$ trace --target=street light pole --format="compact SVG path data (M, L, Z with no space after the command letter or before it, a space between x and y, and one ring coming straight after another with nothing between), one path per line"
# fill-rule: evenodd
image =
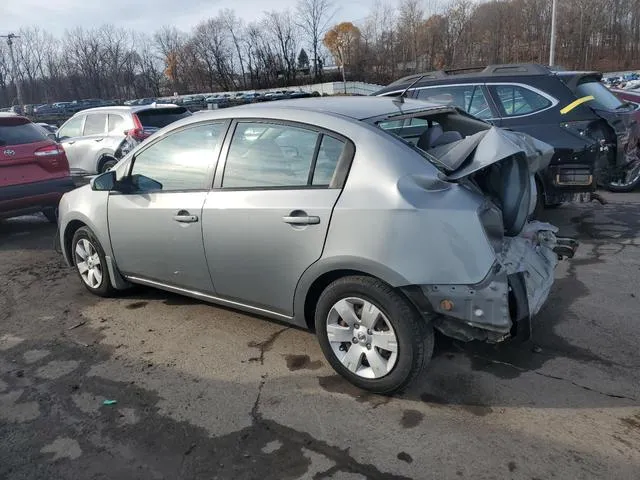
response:
M13 78L16 88L16 92L18 103L21 107L23 105L23 101L21 83L19 82L17 65L15 59L13 49L13 39L20 38L11 32L7 35L0 36L7 39L7 43L9 47L10 58L12 63L12 74Z
M550 48L549 65L552 66L555 64L555 58L556 36L556 20L557 0L552 0L552 10L551 27Z

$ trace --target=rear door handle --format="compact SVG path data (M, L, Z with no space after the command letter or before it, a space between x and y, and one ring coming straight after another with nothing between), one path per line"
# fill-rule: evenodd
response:
M198 216L196 215L191 215L188 211L184 210L182 210L177 213L177 215L173 216L173 220L180 223L193 223L198 222Z
M74 144L76 142L74 141L66 141L68 142L64 142L70 145Z
M286 216L282 218L284 222L289 224L296 225L314 225L320 223L320 217L316 216Z
M104 138L101 138L93 140L96 142L100 142L104 140Z

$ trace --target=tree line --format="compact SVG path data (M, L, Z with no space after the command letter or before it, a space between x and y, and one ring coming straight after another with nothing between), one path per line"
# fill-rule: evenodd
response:
M551 16L551 0L493 0L480 3L470 0L377 0L364 18L353 23L340 21L334 0L299 0L296 9L266 12L260 20L246 23L231 10L223 10L215 17L204 20L187 33L168 25L153 33L138 32L107 25L95 28L76 28L57 38L39 27L26 27L19 30L13 46L18 75L14 78L7 44L0 43L0 105L12 105L16 99L15 83L20 81L25 104L87 98L136 98L165 95L252 89L297 85L338 79L326 66L335 63L346 79L385 84L401 76L422 71L479 66L494 63L533 62L547 64L549 53ZM640 68L640 0L563 0L558 2L556 63L570 69L620 70Z

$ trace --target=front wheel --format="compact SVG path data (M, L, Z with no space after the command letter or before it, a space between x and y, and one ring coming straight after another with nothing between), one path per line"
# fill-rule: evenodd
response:
M418 375L433 353L434 331L406 299L384 282L370 277L359 276L341 278L329 285L321 295L316 308L315 325L320 345L326 358L335 370L357 387L379 394L389 394L403 389Z
M75 266L79 276L85 287L92 293L99 296L107 297L112 296L115 290L111 284L106 263L105 255L100 243L91 230L87 227L81 227L75 233L72 240L72 248L71 253L73 257Z

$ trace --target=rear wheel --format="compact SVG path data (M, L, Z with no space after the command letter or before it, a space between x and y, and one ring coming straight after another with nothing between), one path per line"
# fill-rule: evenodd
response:
M103 173L109 170L115 166L118 162L118 160L112 157L103 157L100 162L99 169L98 168L99 173Z
M96 295L105 297L112 296L115 290L111 284L106 263L105 255L100 243L91 230L87 227L81 227L75 233L73 237L71 247L72 247L71 254L74 260L74 264L81 280L85 287L92 293Z
M614 192L626 193L634 190L640 186L640 161L638 161L627 170L616 175L606 183L606 187L609 191Z
M340 279L329 285L321 295L316 308L315 325L320 345L326 358L335 370L357 387L380 394L389 394L404 388L418 375L433 353L434 335L433 330L406 299L384 282L370 277L353 276Z

